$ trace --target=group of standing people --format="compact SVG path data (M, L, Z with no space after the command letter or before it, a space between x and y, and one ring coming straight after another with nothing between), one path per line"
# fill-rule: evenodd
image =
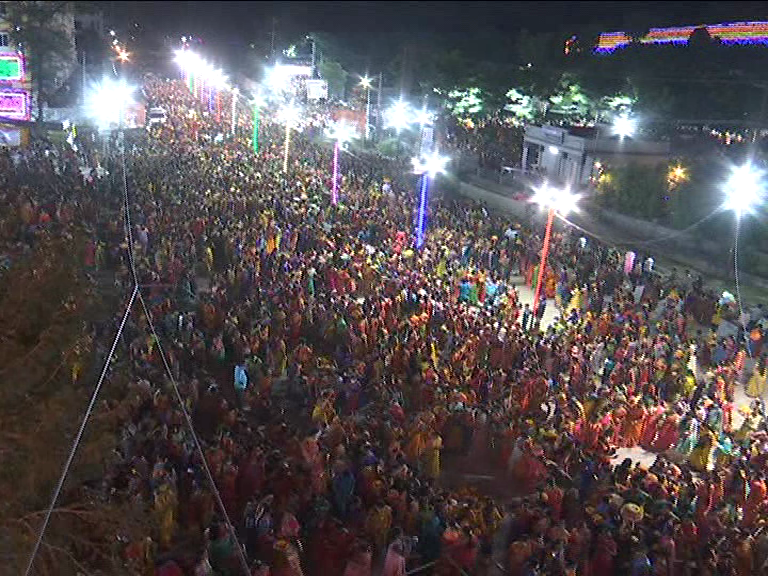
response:
M747 329L760 333L754 348L746 351L739 336L713 340L708 325L699 326L691 311L706 294L702 285L665 285L641 271L625 273L623 255L605 246L585 246L566 232L554 235L546 291L558 301L559 318L545 327L514 289L535 261L542 239L528 227L489 213L480 205L444 199L431 203L426 245L417 251L411 241L415 207L407 175L380 157L346 157L339 206L330 205L330 152L297 135L288 172L283 174L280 139L265 122L262 151L254 155L247 138L216 140L217 122L181 82L148 79L145 94L170 112L167 124L153 127L148 144L127 153L129 203L134 247L123 245L121 219L82 213L100 223L85 249L85 266L114 272L118 286L130 287L134 265L159 338L140 317L127 321L122 342L133 383L119 405L121 442L106 468L108 497L131 501L153 518L154 532L126 547L126 561L137 573L213 575L242 574L244 557L252 574L290 576L318 574L403 576L407 567L424 566L433 574L606 575L761 574L768 559L768 532L764 535L766 483L764 413L759 398L748 407L736 406L736 390L749 380L748 390L760 397L766 383L758 313ZM443 461L502 479L502 489L491 492L447 481ZM659 456L650 467L615 461L617 450L640 447ZM122 194L119 161L104 160L109 176ZM20 196L17 205L40 220L43 206ZM191 415L197 440L186 425L184 410ZM173 386L178 386L185 407L177 404Z

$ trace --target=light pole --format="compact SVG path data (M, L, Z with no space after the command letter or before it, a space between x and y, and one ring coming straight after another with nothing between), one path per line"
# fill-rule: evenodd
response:
M328 137L334 140L333 164L332 179L333 177L331 195L332 205L336 206L338 202L339 168L339 155L341 147L347 142L356 137L356 133L352 127L341 119L333 124L331 128L327 133Z
M254 153L258 153L259 149L259 131L260 123L261 109L264 104L264 100L261 96L257 96L253 102L253 112L252 123L253 127L252 142L252 146Z
M236 87L232 89L232 95L231 118L231 133L234 139L236 135L236 110L237 102L239 91Z
M298 109L291 104L281 110L280 115L281 120L285 123L284 157L283 160L283 173L286 174L288 170L288 163L290 142L291 124L297 120L299 113Z
M425 219L428 194L429 180L439 174L444 173L446 165L450 159L444 156L440 156L437 151L434 151L426 157L412 158L414 173L420 175L420 198L419 209L417 218L416 241L416 246L419 250L424 244Z
M534 293L533 306L533 310L534 316L538 310L542 285L542 280L544 275L551 237L552 228L555 214L558 213L564 216L570 211L575 209L578 196L574 195L567 189L557 189L552 187L545 183L541 188L537 190L531 201L536 203L548 209L548 214L544 240L542 248L539 269Z
M738 261L738 243L740 231L740 223L743 215L751 213L756 205L762 200L763 192L762 172L754 168L751 164L748 163L733 170L729 179L725 185L726 198L722 208L733 210L735 219L734 242L734 272L737 302L739 310L739 319L743 332L747 353L752 356L742 302L740 287Z
M367 142L370 138L370 92L372 84L372 79L366 75L361 78L360 85L365 88L366 92L366 102L365 125L365 132L364 137Z

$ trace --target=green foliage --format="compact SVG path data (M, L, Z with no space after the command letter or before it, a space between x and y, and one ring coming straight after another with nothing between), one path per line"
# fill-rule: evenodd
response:
M477 87L473 87L462 90L453 90L447 94L446 101L446 106L453 115L460 119L464 119L476 117L482 113L484 109L481 89Z
M325 59L318 64L318 67L321 77L327 81L330 94L337 97L341 97L344 93L348 74L338 62L329 59Z
M511 113L516 121L520 123L535 121L541 117L542 108L541 101L534 97L523 93L517 89L511 88L506 94L509 103L505 105L504 110Z
M70 2L53 2L19 1L7 3L8 18L14 30L13 38L25 55L37 96L38 111L37 118L38 122L44 122L43 105L56 88L55 79L63 64L74 59L73 47L62 24L66 16L71 13L75 6Z

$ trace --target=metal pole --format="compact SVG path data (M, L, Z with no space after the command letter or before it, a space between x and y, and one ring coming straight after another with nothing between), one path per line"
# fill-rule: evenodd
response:
M420 191L420 202L418 215L417 234L417 240L416 242L417 248L421 248L424 243L424 227L427 197L429 176L427 172L423 172L422 177Z
M332 176L333 180L332 185L332 203L335 207L338 202L338 181L339 177L338 170L339 146L339 142L337 139L334 144L333 165Z
M258 153L259 147L259 134L260 112L260 108L258 104L255 104L253 110L253 130L252 145L254 153Z
M289 146L290 144L290 122L286 122L286 128L284 146L283 174L286 174L288 169Z
M538 310L542 284L542 280L544 275L549 248L551 233L555 212L554 208L549 208L547 223L544 241L542 249L540 263L534 295L533 307L534 316Z
M381 109L382 87L382 74L380 71L379 76L378 88L377 101L377 121L376 125L377 133L377 140L379 139L379 135L381 132Z

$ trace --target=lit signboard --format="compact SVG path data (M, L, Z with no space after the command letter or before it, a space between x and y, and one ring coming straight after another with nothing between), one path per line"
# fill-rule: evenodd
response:
M29 120L30 115L29 104L29 94L25 91L0 90L0 119L23 120Z
M23 57L19 54L0 54L0 81L19 81L23 79L24 73L24 66Z

